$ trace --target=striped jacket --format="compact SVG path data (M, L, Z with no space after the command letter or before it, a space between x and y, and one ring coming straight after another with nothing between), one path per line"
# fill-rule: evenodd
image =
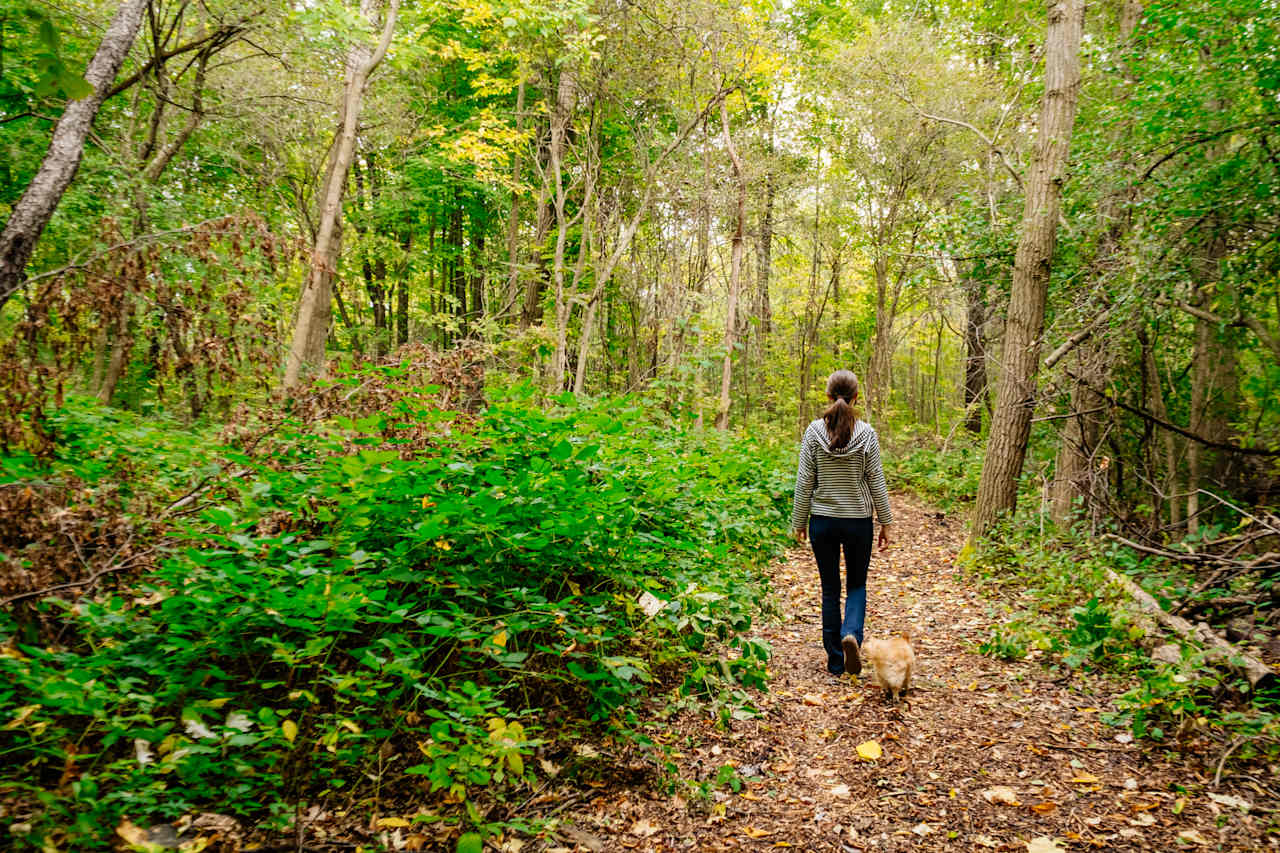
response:
M806 526L810 514L844 518L870 518L873 509L881 524L890 524L892 520L876 431L866 421L856 421L852 436L845 448L831 449L824 420L816 419L807 427L801 443L793 506L792 529L799 530Z

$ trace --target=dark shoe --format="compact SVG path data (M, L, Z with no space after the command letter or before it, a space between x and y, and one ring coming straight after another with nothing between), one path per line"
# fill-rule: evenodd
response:
M844 669L847 674L856 675L861 674L862 666L860 658L858 642L853 635L845 635L842 640L842 645L844 656Z

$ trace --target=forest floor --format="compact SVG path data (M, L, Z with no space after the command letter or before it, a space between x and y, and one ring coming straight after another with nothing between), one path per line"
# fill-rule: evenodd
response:
M974 651L1003 613L998 598L985 598L953 564L964 539L962 525L905 496L895 497L896 543L889 552L874 554L869 581L868 637L910 632L918 658L913 688L896 707L868 679L828 676L820 643L819 590L811 553L795 547L771 569L779 617L756 632L772 644L771 690L754 697L764 715L722 729L703 715L683 714L670 721L663 736L687 793L670 794L662 779L620 781L539 798L558 813L558 820L537 838L510 837L496 843L502 851L707 851L806 848L813 851L983 850L1254 850L1279 848L1276 795L1266 778L1224 775L1214 786L1220 745L1196 755L1173 755L1098 721L1122 686L1077 675L1058 681L1034 660L1009 663L981 656ZM859 757L858 746L873 741L884 753L877 761ZM621 769L625 758L608 756Z

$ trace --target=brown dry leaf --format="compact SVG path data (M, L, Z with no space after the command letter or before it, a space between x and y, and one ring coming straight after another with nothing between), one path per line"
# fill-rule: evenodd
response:
M820 706L824 704L822 698L812 693L806 693L803 697L803 702L805 705L816 706Z
M981 796L989 803L996 804L1003 804L1015 806L1020 805L1016 792L1010 787L1002 785L986 788L981 792Z
M743 834L754 839L763 839L775 833L771 831L764 830L749 826L743 830Z
M647 818L642 818L633 823L630 829L630 833L638 837L645 838L652 836L658 832L660 828L652 824Z
M1178 840L1199 845L1208 845L1212 842L1205 838L1195 829L1187 829L1178 833Z
M872 761L876 760L882 757L883 751L879 743L873 740L861 743L857 746L856 751L859 757L865 760Z
M1065 849L1056 839L1046 836L1041 836L1026 842L1027 853L1061 853Z
M972 840L975 845L988 848L997 848L1001 846L1001 843L995 839L985 835L977 835Z
M1049 801L1045 801L1030 805L1030 809L1040 814L1047 814L1055 810L1057 806L1056 803Z
M847 784L840 784L830 788L830 793L832 796L842 798L850 796L850 790Z

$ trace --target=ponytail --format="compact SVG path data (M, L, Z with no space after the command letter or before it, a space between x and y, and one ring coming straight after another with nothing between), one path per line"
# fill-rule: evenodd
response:
M839 449L845 447L851 438L856 419L852 406L842 397L838 397L825 411L822 416L826 426L830 444L833 449Z
M834 402L823 412L822 418L826 426L830 446L834 449L845 448L851 439L857 416L852 404L858 393L858 381L855 374L847 370L838 370L829 377L827 384L827 394Z

